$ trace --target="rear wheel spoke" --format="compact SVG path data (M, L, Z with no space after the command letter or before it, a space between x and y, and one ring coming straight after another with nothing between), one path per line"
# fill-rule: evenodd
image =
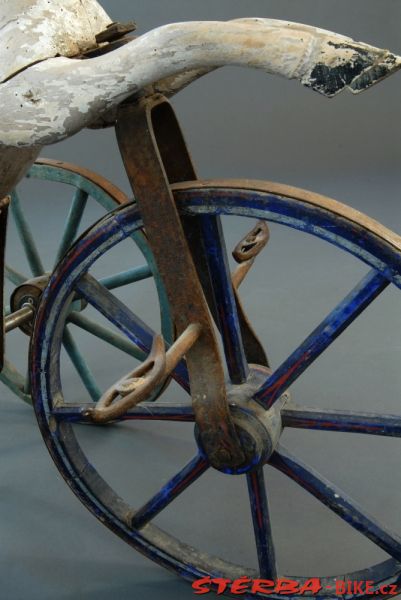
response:
M86 361L80 351L71 334L66 327L63 333L63 345L69 357L80 377L91 398L95 402L100 398L101 392L97 385L93 375Z
M99 282L102 286L110 290L134 283L152 277L152 271L148 265L141 265L141 266L118 273L111 276L100 279Z
M90 275L86 274L79 281L76 285L76 289L79 295L83 297L112 323L137 346L148 355L151 349L155 332L138 317L122 302L112 294ZM172 373L173 378L185 389L189 391L189 386L188 373L184 362L180 361Z
M197 455L178 473L165 484L158 493L153 496L145 505L136 512L132 519L132 527L138 529L144 526L165 508L195 481L208 469L209 465L207 461L201 455Z
M86 206L88 195L86 192L80 189L76 189L74 196L72 200L70 210L67 218L66 223L56 255L55 263L56 265L72 244L76 237L82 218Z
M77 283L76 288L78 294L86 300L123 333L138 347L147 355L150 351L155 332L149 327L122 302L112 294L94 278L91 275L87 274Z
M16 286L17 286L21 285L27 281L28 277L27 277L6 264L5 267L5 278Z
M6 359L5 358L4 363L2 370L0 374L0 380L13 392L23 400L28 403L31 403L31 396L25 392L26 380L11 362Z
M24 388L24 392L25 394L30 396L31 394L31 388L30 371L28 366L28 368L25 377Z
M401 560L401 539L381 525L371 516L360 507L341 490L326 479L313 469L294 457L285 449L281 447L268 459L270 464L292 479L355 529L364 535L392 557L399 561Z
M288 388L332 343L369 305L389 284L389 281L375 270L371 270L361 281L335 308L292 354L282 363L266 381L255 395L255 399L268 409Z
M10 208L12 214L17 228L18 234L22 243L24 250L26 256L33 275L38 276L43 275L45 271L43 265L27 220L22 209L18 194L14 191L12 194L12 198Z
M268 503L265 487L263 468L259 468L247 474L247 480L252 516L253 525L259 564L260 576L270 580L275 580L277 576L276 561L271 526Z
M69 323L71 323L93 335L138 360L143 360L146 358L146 354L125 337L114 332L111 329L104 327L96 322L76 312L72 312L68 318Z

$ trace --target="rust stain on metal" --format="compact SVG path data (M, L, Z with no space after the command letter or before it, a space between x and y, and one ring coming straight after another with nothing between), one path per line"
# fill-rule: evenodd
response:
M123 105L119 112L116 129L120 149L136 200L139 206L149 241L165 285L177 334L181 335L190 324L198 323L203 330L196 342L186 353L187 365L189 371L192 401L201 442L212 464L219 468L225 465L237 465L243 462L244 456L228 406L226 396L224 374L208 308L195 268L159 153L152 122L152 111L165 100L161 98L148 98L138 103ZM135 142L139 135L140 145Z
M268 243L270 235L268 225L263 221L259 221L255 226L236 246L232 254L237 263L241 263L257 256L266 245Z
M142 401L146 401L154 392L157 387L165 382L179 362L198 339L201 333L201 325L192 322L184 331L166 353L164 341L160 335L156 335L153 341L151 352L145 361L130 373L111 386L101 397L94 408L87 411L84 415L96 423L105 423L119 418Z

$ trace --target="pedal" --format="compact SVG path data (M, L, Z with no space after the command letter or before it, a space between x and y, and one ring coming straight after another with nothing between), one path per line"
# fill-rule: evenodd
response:
M101 397L94 408L89 409L84 415L96 423L105 423L117 419L141 402L149 399L153 394L158 386L162 385L183 357L197 340L201 332L201 325L191 323L166 352L163 338L159 334L154 337L150 354L144 362L109 388Z
M253 264L256 257L267 244L269 240L270 236L269 228L264 221L259 221L255 226L236 246L232 253L233 257L238 264L238 266L232 274L232 283L235 290L237 291Z
M267 224L263 221L259 221L255 226L236 246L232 254L236 262L240 264L251 259L255 258L266 245L269 240L270 234Z
M253 265L257 256L269 241L270 233L267 224L263 221L259 221L255 226L236 246L232 254L238 265L231 275L231 279L233 287L245 351L248 362L269 367L269 361L264 349L249 320L246 314L239 296L238 289Z

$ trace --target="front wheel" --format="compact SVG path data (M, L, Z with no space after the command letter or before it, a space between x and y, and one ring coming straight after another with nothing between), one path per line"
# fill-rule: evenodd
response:
M158 429L161 421L174 422L176 429L194 421L191 403L186 400L170 402L161 397L156 403L142 403L122 416L119 432L101 428L89 434L79 424L87 419L93 404L66 400L59 360L63 328L74 298L81 297L144 352L149 352L155 332L96 280L94 265L141 226L140 217L134 205L127 206L102 219L69 251L52 276L39 307L31 349L31 375L35 410L42 433L56 466L76 495L99 520L132 546L153 560L191 581L203 578L235 580L239 578L275 580L288 572L276 559L274 517L269 507L264 477L265 470L276 469L293 481L379 549L388 558L373 567L319 579L321 587L312 594L320 598L334 598L337 581L370 581L372 593L382 597L384 586L401 584L401 538L381 524L339 488L279 444L283 431L293 428L367 434L371 436L401 437L401 416L300 406L288 400L288 392L301 376L388 286L401 287L401 238L365 216L335 201L294 188L259 182L216 182L176 184L174 194L181 214L202 220L203 231L207 231L207 219L224 215L262 219L318 237L360 260L369 269L362 278L292 353L271 371L256 365L249 365L249 385L227 383L228 398L242 397L239 411L250 412L258 427L263 420L259 412L277 417L264 451L264 466L260 458L252 465L252 456L237 481L245 478L249 511L244 517L251 525L256 553L256 566L246 566L221 558L201 549L203 542L191 540L191 519L205 518L205 527L223 523L234 532L239 522L228 514L238 508L238 492L214 503L206 495L202 496L203 515L195 512L198 484L206 477L224 477L228 491L234 478L214 471L192 433L184 443ZM193 454L172 478L160 472L160 455L168 456L175 444L179 448L173 458L178 461L181 446L185 455L191 446ZM246 597L280 599L282 594L249 585ZM185 363L180 363L173 374L181 390L189 391ZM163 529L169 526L169 518L184 530L185 542ZM366 598L366 591L348 588L348 598ZM162 479L153 491L143 473ZM305 540L292 539L300 554L305 551ZM233 337L222 328L223 343L240 335L238 328ZM119 452L113 470L108 462L113 451ZM223 279L217 268L211 279L218 285ZM234 546L241 557L242 538ZM302 587L309 577L295 577ZM153 434L151 446L146 447L146 437ZM205 244L206 251L214 252L214 245ZM153 523L160 518L163 530ZM145 422L145 430L139 429L139 421ZM213 497L212 484L206 492ZM304 597L294 592L291 597Z

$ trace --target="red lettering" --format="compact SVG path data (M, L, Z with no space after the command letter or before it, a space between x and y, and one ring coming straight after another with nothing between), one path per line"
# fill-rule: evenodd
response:
M209 593L214 590L217 595L222 595L230 588L231 593L237 595L241 595L249 591L253 594L261 594L268 595L274 593L285 595L291 595L295 594L304 595L316 595L323 589L320 578L310 578L305 580L301 583L295 580L283 578L276 581L264 579L252 579L246 576L241 577L234 580L223 578L212 578L209 576L193 581L192 588L195 594L200 595ZM339 596L350 594L365 596L379 594L382 596L396 596L400 591L397 584L384 585L379 588L375 587L375 582L371 580L363 581L345 581L337 580L335 583L335 594Z
M346 585L344 581L337 580L335 588L336 588L336 594L338 595L342 595L346 593Z
M299 586L298 582L294 580L284 579L278 579L276 584L275 591L280 594L292 594L299 593Z
M384 595L397 595L399 592L399 590L396 584L391 584L387 586L382 586L380 589L380 593Z
M205 594L210 592L211 591L209 587L204 587L208 584L211 585L211 579L210 577L206 577L194 581L192 584L192 588L193 588L195 594Z
M359 582L355 581L354 583L353 581L353 593L356 594L358 593L363 594L365 591L364 586L364 582Z
M274 581L270 580L262 579L255 579L253 581L251 590L252 594L259 593L265 594L269 594L273 593L274 589Z
M236 594L244 594L249 588L249 584L252 580L248 577L241 577L241 578L234 580L231 586L231 593Z
M212 584L217 586L217 592L216 590L217 595L221 595L222 594L226 591L228 584L232 583L230 579L220 578L216 578L211 580Z
M320 592L322 588L321 582L319 578L309 578L300 588L299 594L304 594L308 592L311 592L312 594L316 594Z

